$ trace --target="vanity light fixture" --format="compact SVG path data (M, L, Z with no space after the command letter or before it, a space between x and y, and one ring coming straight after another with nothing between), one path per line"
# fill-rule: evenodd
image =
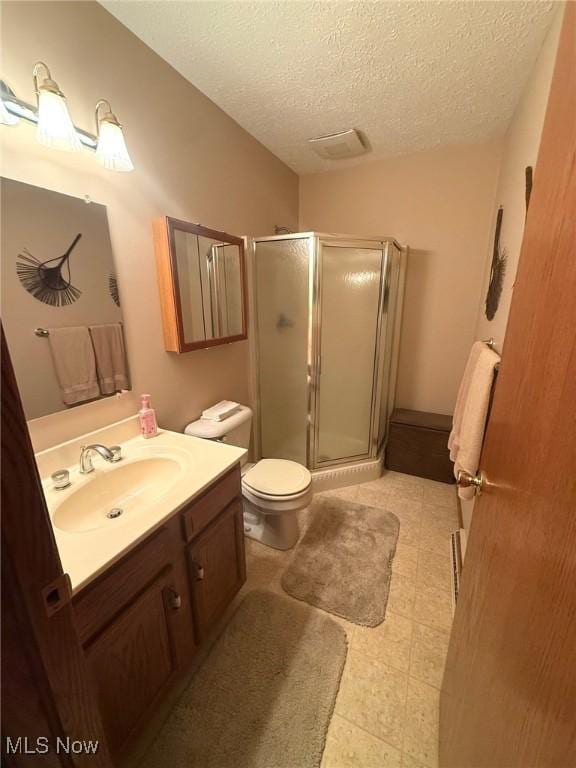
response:
M41 144L56 149L68 151L77 151L81 150L81 144L67 107L65 98L58 85L51 77L50 70L44 62L37 62L34 67L33 72L34 89L37 99L38 114L37 131L37 139ZM45 77L39 82L40 70L45 70Z
M11 88L2 80L0 80L0 96L2 104L2 114L6 113L8 116L7 120L1 119L0 123L7 125L15 125L19 123L21 119L25 120L30 123L37 124L38 120L37 108L19 99ZM81 140L84 144L84 138L80 129L77 129Z
M50 71L45 62L37 62L33 71L34 89L37 99L37 107L18 98L14 92L4 81L0 79L0 124L11 126L17 125L21 120L37 125L37 139L42 144L53 148L77 151L82 145L96 152L98 162L109 170L124 171L132 171L134 168L126 147L121 125L113 113L107 100L100 100L96 106L96 135L73 125L68 111L65 98L56 82L52 79ZM102 106L106 106L106 112L101 112Z
M0 100L0 124L10 126L15 125L19 123L20 119L17 115L12 114L8 109L4 101L4 91L2 88L2 92Z
M97 139L96 158L99 163L109 170L128 172L132 171L134 167L128 152L120 123L112 111L110 103L106 99L102 99L97 102L95 110L96 133ZM101 111L102 106L106 111Z

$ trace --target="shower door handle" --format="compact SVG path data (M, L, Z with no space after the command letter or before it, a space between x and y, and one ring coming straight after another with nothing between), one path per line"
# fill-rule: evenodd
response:
M307 384L309 385L313 384L315 380L319 378L321 374L321 360L319 357L316 372L316 376L314 375L314 371L312 366L308 365L307 368L307 376L306 374Z

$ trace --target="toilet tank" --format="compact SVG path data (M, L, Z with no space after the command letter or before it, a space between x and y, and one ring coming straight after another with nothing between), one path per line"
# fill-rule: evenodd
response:
M246 406L241 406L241 410L226 419L222 421L216 421L205 419L199 419L188 424L184 430L185 434L206 439L223 441L228 444L247 449L249 448L251 433L252 411Z

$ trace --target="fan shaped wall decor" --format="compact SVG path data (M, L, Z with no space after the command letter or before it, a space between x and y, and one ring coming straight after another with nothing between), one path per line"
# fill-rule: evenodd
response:
M24 289L38 300L55 307L70 305L78 299L83 292L71 284L71 277L70 258L73 250L83 235L78 233L64 254L60 256L41 262L26 249L20 254L16 264L17 274Z

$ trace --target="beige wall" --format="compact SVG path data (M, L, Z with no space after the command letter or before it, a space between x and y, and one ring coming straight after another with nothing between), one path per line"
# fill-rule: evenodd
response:
M494 338L497 351L501 352L505 335L525 224L525 168L529 165L535 168L558 44L563 14L562 6L550 28L537 61L514 115L505 138L498 182L492 216L492 233L498 208L501 204L504 209L500 244L508 254L507 269L499 308L493 320L489 322L485 315L484 301L489 279L492 256L492 238L487 254L483 287L476 329L476 339ZM474 500L465 501L461 503L464 528L469 529L474 507Z
M498 310L492 321L488 321L485 315L484 300L489 279L492 254L492 239L487 255L481 305L479 309L475 338L481 339L491 337L495 338L497 350L501 351L507 324L525 223L525 169L528 165L535 168L558 43L563 13L563 8L559 8L505 137L495 202L492 214L492 232L495 225L496 214L499 206L504 207L500 243L501 249L505 249L508 256L503 290Z
M475 332L500 153L499 141L480 145L445 148L329 172L303 176L300 180L300 228L360 235L391 235L410 247L405 294L396 405L400 407L444 413L452 413L460 378Z
M249 394L247 341L178 356L164 352L151 229L152 218L165 214L197 222L235 234L271 234L275 223L297 228L298 177L95 2L7 2L2 4L2 76L21 98L33 102L32 67L38 59L44 60L67 97L75 124L93 132L93 110L97 99L108 98L122 123L136 171L130 174L113 173L100 168L88 149L76 155L46 149L36 142L32 125L0 128L2 144L2 175L83 198L84 194L107 206L125 320L129 358L135 393L150 392L162 425L179 430L209 404L225 397L245 402ZM51 431L35 429L38 447L102 425L134 412L134 397L85 405L73 412L41 420Z

